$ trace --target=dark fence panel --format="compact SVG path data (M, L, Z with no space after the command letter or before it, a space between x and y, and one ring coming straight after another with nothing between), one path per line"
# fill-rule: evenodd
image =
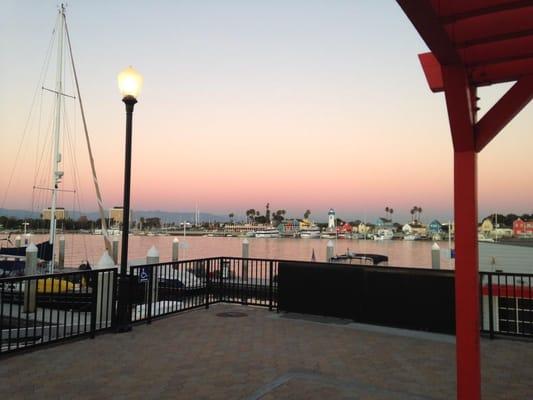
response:
M215 271L217 281L213 288L216 293L218 300L222 302L266 306L270 309L277 307L277 283L278 265L279 261L275 260L230 257L220 258L220 269Z
M133 277L131 289L132 314L130 319L134 322L139 321L149 321L153 318L201 307L206 307L217 301L213 288L219 280L218 273L220 261L217 257L212 259L188 260L155 264L151 265L131 266L130 273Z
M415 269L354 266L335 264L296 262L281 262L279 266L279 310L347 318L359 322L446 333L455 333L454 277L452 272Z
M482 331L487 333L492 337L497 334L514 336L533 337L533 275L529 274L508 273L498 272L480 272L481 324Z
M94 336L97 331L105 330L112 327L115 319L115 289L117 273L114 269L97 270L8 278L0 280L0 353L4 353L84 335Z

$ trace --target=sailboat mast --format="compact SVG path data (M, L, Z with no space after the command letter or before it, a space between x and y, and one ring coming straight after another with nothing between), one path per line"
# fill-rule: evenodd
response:
M60 169L61 155L60 148L61 115L62 103L63 81L63 37L64 5L60 5L60 20L58 28L57 55L56 96L54 131L54 147L52 181L52 195L51 206L49 243L52 244L52 250L51 273L54 269L54 263L56 228L57 221L56 218L56 206L58 189L63 173Z

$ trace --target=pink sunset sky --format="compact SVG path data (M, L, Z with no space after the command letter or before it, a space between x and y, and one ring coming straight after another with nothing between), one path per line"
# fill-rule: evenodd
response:
M371 219L383 214L386 205L395 209L394 220L408 219L412 205L422 206L425 219L449 219L453 212L452 179L452 146L443 94L430 93L416 55L428 49L395 2L329 1L211 1L102 2L69 1L67 16L97 168L106 207L122 204L125 111L116 84L116 75L130 64L144 76L144 86L135 110L132 173L132 209L140 210L193 211L197 202L202 211L225 215L231 212L242 216L248 208L263 209L268 201L274 209L287 209L289 216L300 217L307 208L317 220L323 220L331 206L344 218ZM46 194L32 195L37 160L44 154L37 182L49 180L44 133L49 130L51 95L38 89L33 114L25 134L25 127L56 18L56 1L6 1L0 19L0 87L0 167L1 208L36 209L46 204ZM479 217L495 212L533 213L533 169L531 165L533 142L533 107L529 104L479 156ZM82 212L97 209L81 123L74 99L65 101L70 126L63 153L65 176L63 188L78 187ZM508 86L481 89L480 116L495 102ZM55 55L53 51L45 86L54 88ZM72 208L74 196L64 193L61 206ZM78 161L79 185L74 184L73 157ZM69 70L65 91L74 94ZM22 142L22 152L15 157Z

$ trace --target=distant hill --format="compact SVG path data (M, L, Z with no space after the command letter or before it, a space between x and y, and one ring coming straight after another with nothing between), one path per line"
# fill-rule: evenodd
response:
M133 219L137 220L142 217L145 218L160 218L162 222L169 223L169 222L194 221L195 213L193 212L172 212L155 210L153 211L138 210L140 211L133 210ZM18 219L29 218L40 218L40 211L34 212L27 210L0 208L0 216L13 217ZM220 222L227 221L228 217L214 214L200 212L200 222ZM94 211L83 213L69 211L69 215L74 219L78 219L80 215L85 215L88 219L93 220L99 219L99 212Z

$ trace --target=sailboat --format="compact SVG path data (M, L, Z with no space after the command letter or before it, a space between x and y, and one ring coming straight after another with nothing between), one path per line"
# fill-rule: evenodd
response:
M51 93L54 97L55 103L54 108L55 112L53 124L53 145L51 178L49 187L42 187L34 186L34 190L42 190L51 192L50 211L49 239L37 244L38 251L37 256L42 262L46 263L48 272L54 273L55 263L57 222L58 194L63 191L70 192L61 188L61 183L64 173L61 166L62 160L61 147L63 119L62 110L65 97L77 99L79 106L89 157L93 181L96 193L98 209L102 223L102 230L105 249L111 254L111 243L108 236L108 232L96 170L83 105L78 78L76 71L70 37L65 14L65 7L62 3L58 10L58 18L53 34L57 44L57 58L55 88L51 89L42 86L42 90ZM26 247L10 247L0 248L0 267L5 273L11 271L19 272L24 265L21 261L25 255ZM63 82L64 66L65 62L70 62L77 96L72 96L64 92L65 87Z

